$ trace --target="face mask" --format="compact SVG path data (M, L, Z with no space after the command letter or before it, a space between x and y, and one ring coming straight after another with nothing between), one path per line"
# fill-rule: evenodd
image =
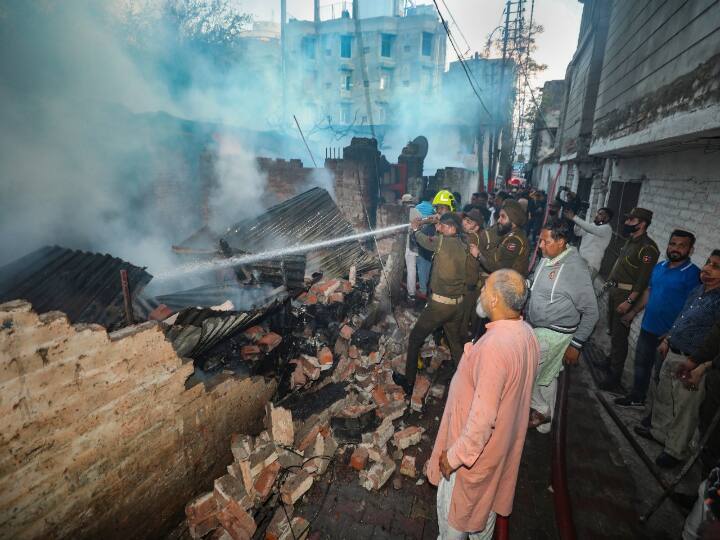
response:
M631 225L624 224L623 229L624 236L629 236L636 232L639 228L639 224Z
M488 318L488 316L486 312L482 302L480 298L478 298L478 300L476 304L476 312L479 318L484 319Z

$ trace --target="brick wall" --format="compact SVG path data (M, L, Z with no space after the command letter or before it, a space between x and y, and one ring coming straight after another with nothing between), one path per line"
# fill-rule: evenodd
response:
M342 214L357 231L364 231L369 229L366 212L371 212L371 203L369 191L369 183L370 179L367 168L361 163L353 160L333 159L327 159L324 166L333 174L334 182L335 200Z
M386 204L378 206L377 217L377 227L378 229L403 223L409 223L409 207L398 204ZM377 240L379 256L383 257L391 253L394 240L401 237L401 243L405 242L407 237L407 232L397 232L390 235L382 237ZM404 247L402 253L404 258Z
M230 461L230 434L253 430L275 386L260 379L216 379L211 387L196 385L186 389L186 381L193 370L192 363L180 360L156 323L146 323L109 334L99 325L70 325L66 317L57 311L37 316L27 302L17 301L0 305L0 526L1 538L158 538L182 520L184 503L199 491L208 489Z
M304 167L303 162L299 159L274 159L257 157L258 169L266 175L266 191L269 204L275 204L293 197L310 188L311 180L315 169Z

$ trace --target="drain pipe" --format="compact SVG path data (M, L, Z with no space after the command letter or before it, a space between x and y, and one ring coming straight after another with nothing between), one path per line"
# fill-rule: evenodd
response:
M576 540L576 535L567 483L566 466L566 440L567 418L567 406L570 377L569 369L565 368L560 374L558 384L558 391L553 420L552 449L552 484L556 523L561 540Z

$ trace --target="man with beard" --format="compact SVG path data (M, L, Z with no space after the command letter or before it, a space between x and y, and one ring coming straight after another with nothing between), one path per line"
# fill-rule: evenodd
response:
M644 406L652 371L658 360L657 350L661 340L667 333L683 307L688 296L699 284L700 269L690 259L696 239L692 233L681 230L674 230L671 235L666 251L667 260L657 264L653 270L648 287L641 297L621 319L622 323L629 327L637 314L645 310L636 346L634 368L634 381L632 390L628 396L615 399L615 403L622 407L640 407Z
M461 328L461 334L464 339L477 325L477 315L475 311L477 299L488 274L482 271L477 260L473 257L467 257L467 265L466 290L463 300L463 318ZM468 246L478 246L481 251L486 251L491 241L490 231L484 230L484 219L480 212L474 208L462 214L462 225Z
M471 255L479 261L481 267L489 274L500 269L513 269L527 278L530 251L528 240L523 228L527 220L527 213L517 201L508 198L499 213L498 221L494 231L496 238L493 244L484 252L476 246L469 245Z
M593 223L584 220L577 216L572 209L567 208L564 213L566 219L570 220L575 224L574 228L574 232L576 236L582 239L579 250L579 254L587 263L591 271L591 275L593 280L598 274L605 251L611 241L612 235L612 229L610 224L613 214L611 209L605 207L598 210Z
M649 282L651 274L660 254L656 244L647 234L647 230L652 221L653 212L643 208L634 208L625 218L623 234L627 239L611 271L606 285L609 290L608 316L611 335L611 352L608 366L604 366L607 370L607 375L600 385L601 390L620 392L621 388L620 383L628 350L629 324L621 320L641 298Z
M635 429L638 434L658 441L665 446L655 461L659 467L674 467L689 455L689 444L697 427L700 407L706 394L705 372L712 367L713 355L702 354L703 340L709 335L714 324L720 317L720 251L714 250L700 273L701 284L695 288L687 299L682 310L659 347L660 358L664 357L662 367L656 371L657 386L652 393L652 413L649 429L641 426Z

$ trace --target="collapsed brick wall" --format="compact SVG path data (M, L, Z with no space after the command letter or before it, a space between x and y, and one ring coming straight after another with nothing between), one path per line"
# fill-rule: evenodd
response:
M99 325L70 325L64 314L53 312L38 316L27 302L16 301L0 305L0 456L0 538L155 538L163 535L182 519L184 502L211 483L231 461L230 434L254 428L276 386L261 379L240 379L225 377L209 389L201 384L186 388L186 381L193 371L192 363L180 360L156 323L146 323L109 334Z

